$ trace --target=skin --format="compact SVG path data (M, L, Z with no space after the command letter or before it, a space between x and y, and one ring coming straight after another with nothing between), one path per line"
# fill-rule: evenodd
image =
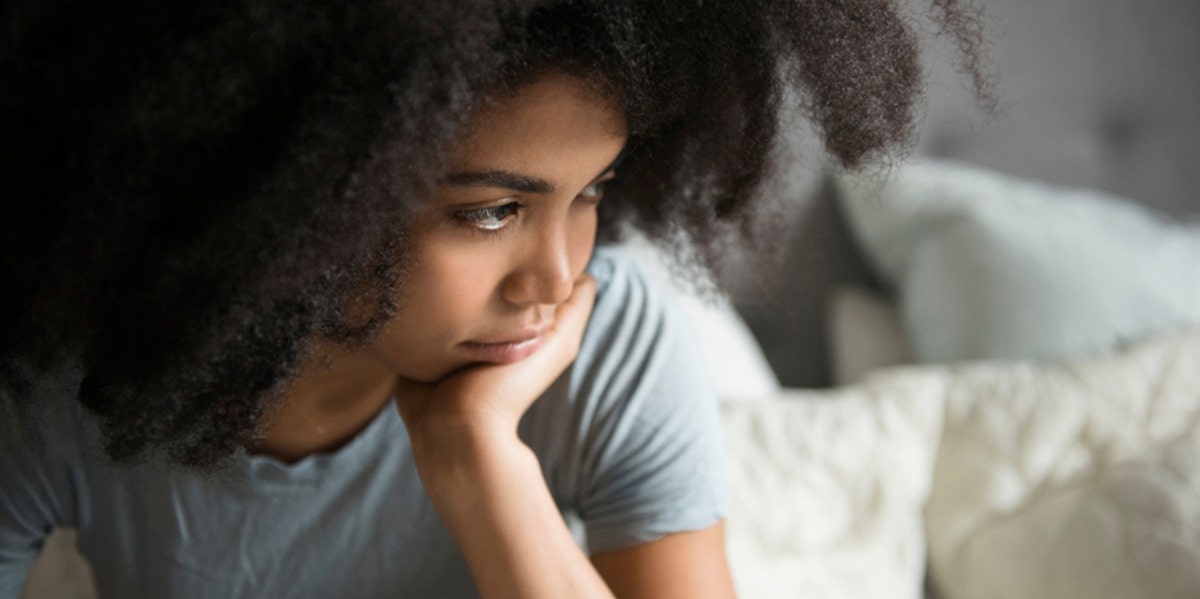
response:
M332 450L354 437L395 394L425 490L462 552L483 597L733 597L721 527L670 535L649 543L587 557L574 542L548 490L533 452L516 437L519 418L575 358L595 298L595 282L583 272L593 250L601 190L626 142L624 117L585 80L554 72L537 79L475 116L470 135L454 149L438 188L420 209L415 230L418 259L408 278L401 311L370 349L353 353L318 345L313 363L293 382L252 449L290 462L316 451ZM481 349L481 345L532 337L523 350Z

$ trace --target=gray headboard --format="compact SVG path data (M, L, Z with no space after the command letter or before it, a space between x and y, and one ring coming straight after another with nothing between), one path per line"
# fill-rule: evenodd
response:
M1004 172L1065 185L1092 187L1126 197L1176 217L1200 217L1200 2L1192 0L988 0L982 3L989 32L991 57L997 76L1001 113L990 119L982 112L956 68L957 63L945 42L932 43L926 54L930 83L918 154L963 160ZM812 167L798 167L791 186L796 218L780 281L771 289L740 292L734 300L755 333L785 386L822 387L830 385L825 326L825 301L832 285L850 282L883 291L851 243L828 186L810 185Z

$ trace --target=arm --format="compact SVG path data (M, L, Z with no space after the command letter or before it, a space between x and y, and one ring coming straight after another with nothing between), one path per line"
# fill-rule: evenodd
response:
M703 530L672 534L642 545L594 554L590 564L569 533L547 488L534 455L522 444L499 437L443 447L426 489L471 568L477 584L484 597L608 597L670 599L729 599L735 596L725 556L723 524L719 523Z
M590 564L568 531L544 481L534 454L514 438L477 438L467 443L463 435L442 446L423 444L430 471L425 488L471 568L483 597L606 597L672 599L729 599L735 596L725 554L723 523L702 530L671 534L654 541L623 549L594 554Z
M441 441L423 440L418 462L428 494L466 560L483 597L556 597L613 597L611 593L571 536L550 494L535 456L516 436L466 433L446 437Z
M624 549L598 553L592 556L593 564L619 597L626 598L686 599L701 598L733 598L735 594L725 554L723 522L697 531L670 534L658 540Z
M591 563L575 543L552 497L534 454L517 436L517 424L528 407L575 357L592 303L594 284L589 278L580 282L572 299L561 307L553 337L537 353L513 365L472 367L430 386L398 381L398 405L412 441L415 462L428 495L467 562L482 597L611 597L610 584L620 597L653 597L726 598L734 596L725 560L723 530L719 523L699 531L673 534L617 550L598 552ZM638 453L652 452L658 457L640 460L638 468L625 474L637 478L645 468L655 469L679 454L672 447L644 447ZM623 487L631 481L606 476L601 486ZM613 497L592 495L611 506ZM669 405L661 409L675 413L680 412Z
M534 453L520 440L516 428L524 412L576 356L595 296L595 282L588 276L579 281L570 299L559 307L555 324L538 351L522 361L504 365L481 365L466 369L428 386L401 380L397 382L398 406L410 437L415 462L426 492L466 560L482 597L513 598L612 597L612 593L572 538L547 487Z
M0 406L0 599L17 598L30 570L53 526L71 523L69 505L59 499L70 496L68 478L64 467L51 457L66 443L61 439L51 440L38 424L58 421L48 415L45 419L24 417L8 406Z

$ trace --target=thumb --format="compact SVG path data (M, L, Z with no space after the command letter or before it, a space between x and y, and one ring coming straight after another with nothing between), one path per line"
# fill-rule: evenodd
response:
M570 297L557 307L555 318L555 323L547 334L546 345L542 348L541 357L551 361L550 369L558 373L574 360L578 353L586 327L593 309L596 295L596 283L593 277L585 273L577 281Z

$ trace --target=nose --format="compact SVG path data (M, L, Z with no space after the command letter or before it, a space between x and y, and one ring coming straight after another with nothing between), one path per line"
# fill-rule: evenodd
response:
M566 238L566 231L557 229L537 237L535 242L530 244L502 284L502 294L505 300L511 303L520 305L537 304L560 304L568 298L573 290L574 286L569 243Z

